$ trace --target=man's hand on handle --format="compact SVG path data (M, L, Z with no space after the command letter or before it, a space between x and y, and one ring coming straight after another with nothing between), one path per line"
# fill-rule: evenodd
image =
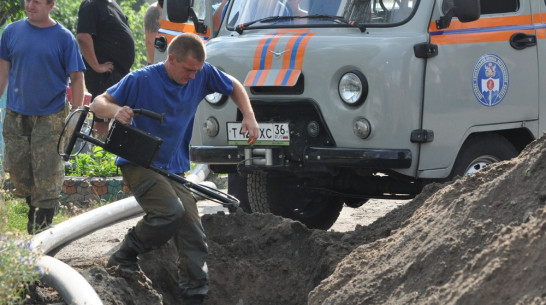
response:
M123 106L118 109L115 114L114 119L122 123L123 124L130 124L132 119L135 115L135 114L131 108L127 106Z

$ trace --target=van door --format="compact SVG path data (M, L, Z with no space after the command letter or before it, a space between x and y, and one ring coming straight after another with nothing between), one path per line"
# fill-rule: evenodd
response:
M543 81L539 83L539 127L537 132L539 137L546 132L546 62L546 0L537 0L532 2L537 7L533 10L542 13L536 19L537 42L538 52L538 59L539 79Z
M201 37L205 42L210 39L212 31L212 13L213 3L217 6L221 0L195 0L191 1L171 0L165 0L163 6L162 14L160 22L160 26L154 45L155 49L154 54L154 63L166 60L167 55L166 51L168 45L175 36L184 33L194 33ZM174 17L186 19L182 23L169 19L169 14ZM186 13L181 14L182 10ZM189 5L189 8L184 5Z
M422 129L434 131L434 138L432 142L422 144L419 162L419 177L423 178L444 177L448 176L462 144L470 133L504 128L502 124L538 119L538 76L536 34L533 19L541 18L537 15L533 16L530 3L536 0L481 0L481 17L476 22L462 23L454 17L448 29L437 29L435 20L440 16L433 16L429 26L430 43L438 47L438 55L427 60L424 91ZM449 1L437 1L437 12L446 11Z

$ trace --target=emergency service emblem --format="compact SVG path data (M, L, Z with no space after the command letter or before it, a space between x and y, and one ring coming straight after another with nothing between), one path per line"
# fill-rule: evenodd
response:
M509 87L509 75L507 67L504 61L498 56L494 54L484 54L476 63L473 70L472 84L474 95L481 104L487 107L492 107L497 105L504 99Z

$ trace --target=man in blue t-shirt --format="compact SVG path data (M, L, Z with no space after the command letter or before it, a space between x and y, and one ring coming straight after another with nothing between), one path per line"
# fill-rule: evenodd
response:
M83 72L85 68L76 40L69 31L50 17L50 13L54 6L54 0L33 0L24 2L27 18L8 25L2 35L0 42L0 97L7 90L6 114L3 129L3 134L6 146L4 164L5 171L9 173L11 182L15 188L14 196L26 198L29 208L29 220L27 228L30 234L45 229L51 225L55 210L58 205L64 177L64 164L56 149L58 138L69 110L65 101L69 78L72 84L72 107L83 105L84 79Z
M242 84L231 76L224 73L205 61L206 53L203 41L196 34L184 33L173 39L168 48L168 56L165 62L145 67L129 74L118 83L96 98L91 105L91 110L100 117L113 118L124 124L131 124L164 140L154 162L154 166L176 173L184 173L190 169L189 156L189 149L195 113L200 102L206 95L216 92L230 96L243 114L242 126L243 132L249 132L249 144L253 144L258 136L258 125L248 97ZM131 270L138 270L137 255L164 245L172 237L178 250L179 284L186 304L201 304L208 291L208 273L206 263L208 248L204 231L200 219L195 199L188 189L181 184L149 169L133 164L119 157L116 162L121 168L123 178L146 214L126 235L119 250L110 257L107 267L117 266ZM144 116L135 116L132 110L139 108L167 114L162 123Z

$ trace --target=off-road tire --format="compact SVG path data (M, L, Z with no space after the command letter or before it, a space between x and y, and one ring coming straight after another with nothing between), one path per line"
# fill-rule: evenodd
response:
M461 177L468 173L470 165L475 165L479 163L488 164L510 159L518 155L518 152L512 143L502 136L497 134L487 134L485 135L471 136L463 146L456 160L448 180L451 180L457 176Z
M309 228L314 229L321 229L325 230L330 228L338 218L344 203L341 198L319 192L306 190L298 187L293 179L287 179L287 177L271 175L267 173L256 172L248 175L247 186L250 205L253 212L270 213L302 222Z

